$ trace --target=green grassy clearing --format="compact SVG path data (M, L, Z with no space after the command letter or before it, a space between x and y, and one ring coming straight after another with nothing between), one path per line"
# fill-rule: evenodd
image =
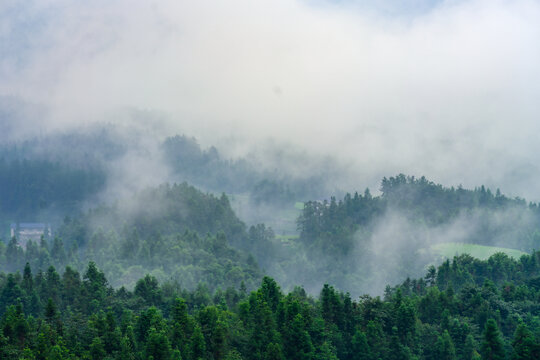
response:
M468 254L474 257L482 260L486 260L492 255L498 252L502 252L513 258L517 259L526 253L519 250L499 247L471 244L451 242L432 245L431 247L431 251L441 256L452 259L457 254Z
M295 240L299 238L299 235L277 235L276 233L275 238L278 240L282 242L287 243L291 241L291 240Z
M267 226L272 228L276 234L291 239L298 234L296 220L301 213L304 207L304 202L295 202L294 205L276 206L265 206L264 204L259 207L255 206L251 203L249 194L231 193L227 195L231 203L231 206L239 218L252 224L263 223Z

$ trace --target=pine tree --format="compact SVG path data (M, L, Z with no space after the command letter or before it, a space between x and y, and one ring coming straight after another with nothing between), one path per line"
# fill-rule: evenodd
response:
M351 342L352 352L352 360L366 360L370 359L371 353L367 340L367 338L365 334L359 330L357 330L354 335Z
M151 328L149 333L147 342L146 347L146 354L147 358L153 357L154 360L168 360L171 358L172 350L168 339L164 332L157 332L155 328Z
M100 337L95 337L90 345L90 353L92 357L92 359L97 360L101 360L105 358L106 354L103 343Z
M403 300L397 309L396 321L398 330L398 334L402 343L408 344L407 339L415 331L416 319L416 314L415 307L411 301Z
M336 348L329 343L329 342L325 341L320 347L318 352L314 358L316 360L338 360L338 356L336 354Z
M56 305L51 298L49 298L45 309L45 318L50 325L57 317L57 310Z
M526 326L524 323L520 323L517 328L515 332L514 337L512 344L513 349L512 360L519 360L538 359L540 356L538 346L535 345L535 340L533 335Z
M471 334L467 335L463 349L463 359L466 360L473 360L473 355L478 352L476 352L476 345L473 337Z
M439 336L436 344L438 359L443 360L456 360L456 355L455 348L452 340L447 330L444 330L443 336Z
M266 360L284 360L284 359L280 345L276 343L271 343L267 346L264 358Z
M21 263L23 260L24 256L22 248L19 246L17 238L13 236L7 246L5 254L7 260L9 265L8 268L13 271L20 269Z
M193 334L191 341L191 359L194 360L204 359L206 352L206 347L205 340L202 333L201 329L197 324L194 329Z
M294 319L288 336L288 346L289 350L287 356L288 359L301 360L308 360L314 358L314 349L309 333L306 331L304 319L301 314L297 314Z
M64 343L62 339L63 338L59 338L58 343L53 346L49 351L49 353L47 357L47 360L61 360L69 358L69 352Z
M189 352L189 348L188 343L194 329L194 321L187 312L187 306L184 299L176 298L171 311L172 331L171 341L172 343L172 347L181 351L184 356Z
M25 290L27 295L30 295L33 289L33 279L30 264L27 262L24 269L23 276L23 281L22 286L24 290Z
M483 335L483 339L481 351L482 355L482 359L487 360L505 360L505 353L502 340L496 323L494 319L490 318L486 323Z

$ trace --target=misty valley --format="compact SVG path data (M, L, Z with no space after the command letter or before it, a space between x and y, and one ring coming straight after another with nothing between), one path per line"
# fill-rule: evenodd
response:
M540 0L222 0L200 1L156 0L0 0L0 360L540 360L540 140Z
M333 166L308 175L265 168L249 157L227 158L214 146L203 148L195 138L178 134L153 143L142 141L144 133L126 133L116 126L102 125L76 131L48 134L5 143L0 147L0 224L3 230L0 251L0 359L457 359L540 359L540 251L540 205L518 197L512 198L482 185L472 189L439 185L423 177L399 175L382 178L379 189L354 189L350 192L335 187Z

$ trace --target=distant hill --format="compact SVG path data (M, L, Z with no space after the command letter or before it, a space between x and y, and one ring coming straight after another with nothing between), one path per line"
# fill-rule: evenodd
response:
M54 240L39 244L28 242L25 252L12 241L4 248L0 247L2 270L11 270L21 266L27 261L36 269L54 265L61 268L67 264L77 268L88 261L95 261L109 276L113 285L133 286L135 280L149 272L161 280L171 279L188 288L195 288L200 282L211 288L246 285L250 289L261 277L257 263L251 255L239 249L245 247L250 238L244 223L238 219L232 210L226 195L218 197L200 191L185 183L181 183L147 189L115 205L98 207L78 216L66 217L56 232Z

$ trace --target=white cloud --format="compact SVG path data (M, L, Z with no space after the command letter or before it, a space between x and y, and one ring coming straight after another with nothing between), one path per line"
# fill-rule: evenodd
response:
M210 142L233 139L248 148L266 143L269 138L294 143L312 154L332 155L353 166L349 178L354 186L374 185L383 176L403 172L427 177L448 184L475 185L485 183L515 195L530 196L540 201L540 188L535 186L540 170L534 165L540 144L534 137L540 132L538 99L540 94L540 3L536 1L446 1L429 8L424 1L417 2L422 11L396 16L396 11L375 11L352 1L326 5L295 1L100 1L86 2L61 0L26 3L8 2L0 8L0 38L6 51L0 57L0 94L18 96L30 102L46 104L50 109L48 121L55 126L93 121L118 108L155 109L169 114L171 126Z

